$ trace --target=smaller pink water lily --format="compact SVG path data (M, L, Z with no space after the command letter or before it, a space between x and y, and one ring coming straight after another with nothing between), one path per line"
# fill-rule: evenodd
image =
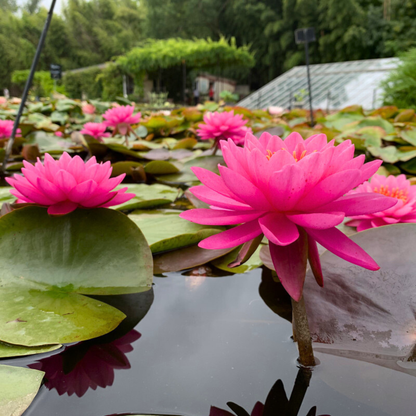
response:
M0 120L0 139L6 139L10 138L13 129L14 121L10 120ZM17 129L16 133L16 137L20 137L21 133L21 129Z
M114 128L113 136L117 133L117 132L125 137L129 132L135 133L131 127L132 124L139 124L141 117L141 113L139 112L133 115L134 110L134 106L121 106L107 110L103 115L104 120L105 118L104 125L109 126Z
M18 203L32 203L47 207L49 215L64 215L73 211L77 208L105 208L123 203L133 198L136 194L126 193L127 187L117 190L113 190L124 180L125 174L110 179L112 169L110 161L103 164L98 164L93 156L86 164L78 155L72 158L65 151L59 160L55 160L46 152L43 165L39 159L34 166L24 160L22 170L23 176L19 175L5 179L14 189L9 192L18 198Z
M7 103L7 99L5 97L1 96L0 97L0 105L3 105Z
M82 106L82 110L83 114L87 114L90 115L95 114L96 110L96 107L94 105L90 104L86 104Z
M215 139L215 146L218 147L220 140L232 139L236 144L244 144L244 138L247 132L251 133L251 129L245 126L248 121L243 119L243 116L238 114L235 116L233 110L229 112L225 111L223 112L213 112L215 113L207 112L204 116L204 123L199 124L197 132L202 140Z
M370 214L351 216L351 220L346 223L347 226L357 227L357 231L361 231L390 224L401 223L416 223L416 185L411 185L410 181L406 179L406 175L392 176L385 177L385 176L376 174L368 181L359 186L349 194L353 195L359 193L381 194L396 199L397 201L396 205L388 209Z
M81 134L88 135L93 137L97 140L103 142L102 138L105 138L110 137L110 133L105 133L107 126L105 123L94 123L90 122L85 124L80 132Z
M54 136L61 137L63 136L63 133L60 131L56 131L54 134L56 135Z
M282 115L285 110L283 107L274 106L270 106L268 109L269 114L271 115L278 116Z

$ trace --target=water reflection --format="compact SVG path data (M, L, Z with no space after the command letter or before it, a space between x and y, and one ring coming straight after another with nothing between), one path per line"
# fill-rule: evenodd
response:
M98 299L117 308L126 314L126 317L115 331L101 337L74 345L66 348L62 353L48 357L32 364L28 367L45 372L44 384L49 390L56 389L59 395L75 395L82 398L89 389L97 390L97 387L105 388L114 384L114 370L129 369L131 366L126 354L133 351L133 343L140 339L141 335L134 327L142 320L149 310L153 302L154 295L152 289L146 292L136 294L113 296L93 296Z
M210 412L209 416L298 416L303 401L310 383L312 372L310 369L300 368L297 375L291 395L288 400L283 383L280 379L274 384L269 393L264 404L257 402L250 413L237 404L232 402L227 403L228 407L235 413L232 413L226 410L212 406ZM315 405L309 411L306 416L316 416L317 409ZM329 415L320 415L323 416L331 416Z
M28 366L34 369L40 370L45 372L45 385L49 390L56 389L59 395L67 394L70 396L74 394L81 398L90 389L96 390L99 387L104 388L112 385L114 381L114 370L121 369L130 369L130 364L125 354L133 350L132 344L140 338L141 334L137 330L132 330L127 334L107 344L92 344L87 342L78 344L68 348L60 354L49 357Z

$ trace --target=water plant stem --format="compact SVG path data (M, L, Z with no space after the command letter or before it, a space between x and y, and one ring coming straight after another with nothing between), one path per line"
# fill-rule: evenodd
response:
M302 298L297 302L292 299L291 301L292 305L292 321L293 329L296 341L298 345L299 356L299 360L300 364L307 367L316 365L315 359L313 353L312 342L309 327L303 295Z

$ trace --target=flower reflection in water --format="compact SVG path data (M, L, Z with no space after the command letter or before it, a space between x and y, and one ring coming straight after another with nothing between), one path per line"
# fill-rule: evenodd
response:
M29 367L45 372L45 385L49 390L56 389L59 395L67 394L70 396L74 394L81 398L90 388L95 390L99 387L104 388L112 385L114 381L114 370L121 369L130 369L130 363L125 355L133 350L132 344L140 338L141 334L137 330L132 330L124 336L109 343L103 344L82 343L69 347L61 354L48 357L33 364Z
M297 375L293 390L288 400L283 383L280 379L274 384L268 395L264 404L257 402L250 414L240 406L232 402L227 403L228 407L235 413L212 406L210 412L209 416L294 416L298 416L304 398L313 372L307 368L300 368ZM317 409L315 405L309 411L306 416L317 416ZM320 415L323 416L331 416L329 415Z

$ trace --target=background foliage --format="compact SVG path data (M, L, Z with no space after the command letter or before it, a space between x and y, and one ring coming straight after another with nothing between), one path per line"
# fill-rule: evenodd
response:
M61 14L54 16L38 70L48 70L50 63L60 63L65 70L103 63L123 54L142 44L147 39L164 39L171 38L219 40L223 37L235 37L237 46L248 45L255 54L256 66L248 71L238 71L219 67L212 70L216 74L235 78L240 82L250 84L252 89L259 87L293 66L305 63L302 46L295 45L293 32L296 28L312 26L316 28L317 42L311 45L311 63L365 59L395 56L416 46L416 9L412 0L391 0L386 8L383 0L289 0L173 0L167 2L160 0L69 0L63 7ZM0 22L0 55L2 59L0 70L0 88L10 87L12 71L29 68L46 16L46 9L38 7L39 1L29 0L20 11L13 0L2 0Z

